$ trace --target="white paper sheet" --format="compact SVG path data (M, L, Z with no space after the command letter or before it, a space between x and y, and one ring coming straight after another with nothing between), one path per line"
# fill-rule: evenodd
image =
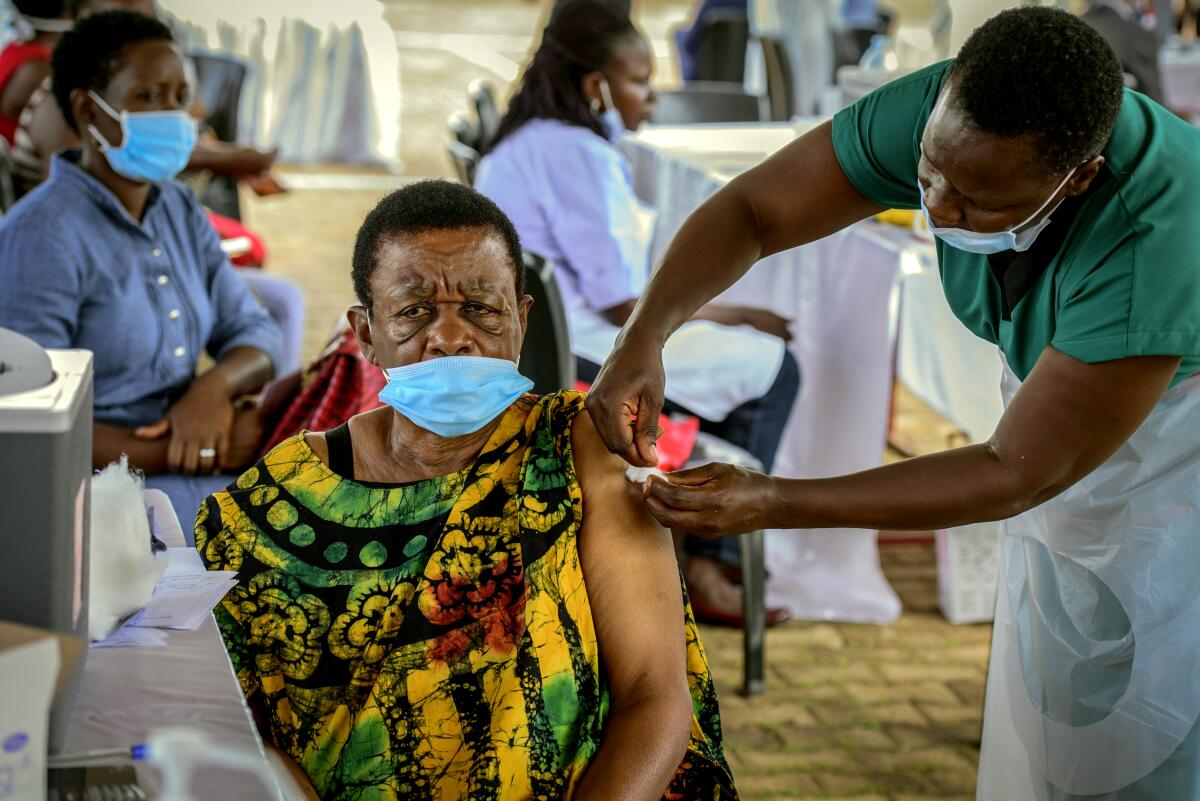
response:
M128 626L192 630L197 629L214 607L236 583L236 573L227 571L216 571L200 574L186 573L162 577L149 604L129 620Z
M167 631L126 625L119 628L103 640L91 644L90 648L137 647L162 647L166 645L168 637Z
M167 555L168 563L162 578L171 578L182 575L204 575L206 571L198 552L191 548L167 548Z

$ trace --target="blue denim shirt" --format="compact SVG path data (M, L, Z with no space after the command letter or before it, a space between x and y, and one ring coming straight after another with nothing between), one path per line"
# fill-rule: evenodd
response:
M0 222L0 326L24 334L47 348L84 348L95 353L95 421L129 429L161 418L192 382L202 350L219 359L235 346L251 346L265 353L277 364L282 337L277 327L231 267L204 210L188 188L173 182L153 184L142 222L138 223L103 184L78 167L79 151L54 157L49 179L14 206Z

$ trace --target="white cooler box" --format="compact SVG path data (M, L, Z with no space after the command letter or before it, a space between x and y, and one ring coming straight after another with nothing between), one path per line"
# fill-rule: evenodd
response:
M954 624L986 622L993 620L1000 559L1000 548L1002 536L1002 522L988 522L935 531L939 587L939 604L947 620Z

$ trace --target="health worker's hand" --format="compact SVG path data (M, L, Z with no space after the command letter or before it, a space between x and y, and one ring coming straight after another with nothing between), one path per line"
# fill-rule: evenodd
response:
M647 342L618 343L603 366L586 399L586 408L605 446L634 466L652 467L658 464L656 445L659 417L664 401L665 376L662 364L661 349Z
M668 474L664 477L650 476L644 487L644 499L653 516L664 526L706 538L719 538L777 526L780 503L776 478L761 473L722 463L712 463L700 467Z

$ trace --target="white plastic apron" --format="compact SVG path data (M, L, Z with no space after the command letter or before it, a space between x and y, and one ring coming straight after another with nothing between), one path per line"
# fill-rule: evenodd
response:
M1133 436L1102 466L1058 497L1006 522L988 681L977 799L981 801L1090 798L1183 801L1200 798L1200 735L1193 734L1200 711L1200 376L1194 376L1167 392ZM1003 390L1006 404L1020 385L1006 364Z

